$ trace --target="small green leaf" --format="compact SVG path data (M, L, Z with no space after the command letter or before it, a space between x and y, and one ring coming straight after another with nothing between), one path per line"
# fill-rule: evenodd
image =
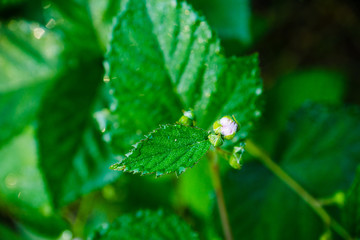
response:
M344 207L343 212L344 221L349 232L351 236L355 237L360 238L360 167L358 167L357 174L347 196Z
M112 169L144 174L150 174L154 173L158 176L169 173L176 172L178 175L185 171L186 168L191 167L206 153L210 146L210 142L208 140L208 132L198 128L184 126L182 125L163 125L158 129L149 134L145 139L136 144L134 149L129 153L128 153L126 158L119 163L112 165Z
M198 236L185 222L175 215L170 215L166 214L161 210L155 211L145 210L143 211L139 211L135 214L124 215L115 220L112 224L99 229L91 235L90 240L105 240L122 239L126 240L133 239L149 239L158 240L179 239L187 240L198 239Z

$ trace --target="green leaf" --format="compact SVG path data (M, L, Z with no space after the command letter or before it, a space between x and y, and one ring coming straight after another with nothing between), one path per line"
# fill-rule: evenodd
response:
M273 158L285 171L317 199L332 197L336 192L348 189L354 177L354 170L359 163L360 155L359 141L360 131L359 121L360 117L360 112L358 108L350 107L346 108L330 107L317 104L306 104L294 115L278 143L277 153ZM251 222L256 226L245 235L239 232L234 238L253 239L318 239L324 230L322 221L308 205L284 183L275 176L271 175L262 180L257 174L262 172L259 168L252 169L247 162L243 167L237 181L241 181L245 184L237 186L235 182L228 187L225 182L225 194L229 191L240 191L238 199L242 203L228 203L233 208L228 212L237 229L248 229L247 223ZM256 210L253 214L246 212L253 203L247 193L253 191L254 197L258 197L256 204ZM332 207L326 209L332 217L340 216L340 208ZM251 216L257 216L255 220L244 221L244 217ZM253 186L256 184L248 184L253 181L260 186ZM249 180L246 175L250 177L257 180ZM236 186L236 190L230 190ZM229 199L235 198L230 195Z
M56 74L61 68L59 63L60 59L61 45L56 35L38 24L22 21L11 21L5 25L0 24L0 70L0 96L0 127L2 130L0 136L0 146L17 134L35 118L40 102L41 97Z
M157 176L169 173L176 172L178 175L185 171L186 168L191 167L205 154L211 145L208 139L208 132L198 128L189 127L181 125L163 125L158 129L150 133L146 138L135 145L133 150L120 163L114 164L111 168L115 170L121 170L135 173L148 174L156 173Z
M316 198L326 198L341 190L347 189L350 185L355 174L354 170L359 163L360 151L359 145L360 127L358 123L360 119L359 109L350 107L349 108L331 107L318 104L305 104L293 117L289 124L286 132L279 138L277 158L280 166L292 177L298 182L311 194ZM309 239L318 238L323 231L321 221L303 200L293 192L278 179L274 179L269 186L268 191L270 195L264 204L263 220L260 224L264 227L269 221L277 223L268 228L269 239L287 239L296 235L298 239ZM331 216L339 216L339 209L333 208L329 210ZM292 223L289 227L289 216L298 216L295 218L291 217ZM287 198L286 203L280 200Z
M57 236L68 226L54 210L51 205L51 201L46 190L42 175L37 166L38 162L37 151L36 147L37 143L33 129L28 126L22 133L15 137L0 149L0 180L2 184L0 184L0 207L5 214L10 216L34 231L43 235Z
M108 154L107 148L101 139L100 133L95 126L92 116L92 112L94 107L102 74L101 61L88 55L89 60L79 59L80 65L75 69L71 69L57 80L54 85L46 94L43 100L43 104L40 110L38 133L39 143L40 165L44 173L47 185L53 201L56 207L62 206L74 200L80 196L99 188L115 180L118 175L114 172L109 171L108 168L113 162ZM83 72L82 69L89 69Z
M354 180L346 198L346 199L343 211L343 216L346 227L349 232L351 236L360 238L360 224L359 226L360 220L360 167L358 167L356 178Z
M115 220L112 224L96 231L89 239L94 240L131 239L150 239L154 240L169 239L182 239L186 240L191 239L198 239L198 237L185 222L175 215L170 215L166 214L161 210L155 211L145 210L143 211L139 211L135 214L131 215L124 215Z
M331 104L339 104L343 102L343 100L346 88L346 77L343 73L327 69L316 68L312 69L305 69L293 72L281 77L271 93L272 98L269 99L271 110L270 118L275 120L277 125L281 128L285 126L288 119L292 112L296 110L307 101Z
M106 139L111 140L112 150L115 155L122 155L129 147L129 143L133 144L138 141L143 134L152 130L159 124L177 121L181 109L194 108L198 126L207 128L222 115L235 115L242 126L239 137L246 137L253 120L260 116L255 104L258 96L261 92L257 55L236 59L227 59L222 55L219 40L202 17L198 15L186 2L147 0L136 1L129 0L125 8L117 18L113 30L109 49L106 57L105 66L107 70L104 81L108 82L110 111L105 133Z
M190 1L196 9L201 9L204 13L208 20L211 27L219 34L221 38L228 39L235 39L240 40L243 44L247 45L251 43L252 37L250 29L251 12L250 9L250 0L194 0Z
M113 19L115 17L119 14L125 9L126 4L129 0L106 0L102 1L94 0L89 0L89 6L91 13L91 15L95 30L98 38L101 43L102 50L105 52L106 48L109 44L111 32L112 31Z
M44 11L44 17L47 24L54 31L58 32L62 39L65 46L64 50L71 59L68 63L70 66L76 64L78 56L79 56L85 52L88 54L102 56L102 51L100 41L94 28L94 24L92 20L92 16L90 11L89 0L71 0L64 4L63 1L57 0L53 0Z
M192 170L186 172L178 179L177 183L178 193L179 195L177 200L182 204L186 206L193 212L198 216L200 216L205 220L210 218L212 213L213 201L213 188L209 171L209 163L205 159L194 166Z

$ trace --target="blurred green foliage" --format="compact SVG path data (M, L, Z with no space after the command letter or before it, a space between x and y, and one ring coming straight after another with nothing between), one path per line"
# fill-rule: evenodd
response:
M109 90L103 83L105 70L102 64L111 37L113 18L126 9L126 0L39 1L12 0L0 1L0 239L68 239L89 236L104 223L118 222L117 217L131 219L139 209L166 209L177 214L184 221L203 239L223 239L222 231L206 158L178 178L171 174L157 179L113 172L107 168L118 160L110 152L99 131L103 129L100 111L114 99L101 97ZM345 106L360 104L358 59L360 37L358 33L359 15L355 13L359 6L356 1L317 0L296 2L280 0L270 2L262 0L210 0L206 1L190 1L196 10L204 14L209 24L203 34L216 32L227 56L238 56L259 51L261 73L264 83L263 114L258 122L253 122L253 131L244 133L265 148L281 167L318 199L331 199L338 192L348 192L345 206L331 201L324 208L354 236L360 237L357 223L360 214L352 209L359 208L358 176L355 180L355 170L359 163L360 146L359 111L357 106ZM255 159L246 154L242 171L231 170L221 158L221 170L224 192L235 239L317 239L328 230L309 206ZM182 105L171 95L161 100L157 94L152 94L143 102L130 91L137 84L143 87L154 77L158 67L167 80L178 73L172 67L182 60L181 52L172 60L163 49L156 48L148 41L143 41L144 47L148 43L149 55L157 60L167 58L166 62L148 69L140 75L127 74L123 79L123 85L113 87L122 90L117 97L123 97L120 122L128 127L124 128L125 138L119 138L119 154L125 154L135 142L161 123L172 123L181 115ZM259 85L242 85L250 74L238 76L239 81L224 81L224 89L215 96L225 101L235 88L244 88L248 95L233 95L232 101L239 101L234 105L227 105L226 110L208 108L203 116L198 111L200 125L206 129L219 114L246 114ZM141 21L118 29L118 34L127 37L141 37L151 30ZM242 72L256 55L232 61L228 75ZM199 79L190 74L180 85L159 86L158 92L172 93L179 92L180 87ZM200 96L190 92L182 91L181 100L187 108ZM198 54L191 66L201 66L207 54ZM113 56L116 65L124 55L120 47ZM170 105L167 109L157 104L161 101ZM216 64L226 59L215 55ZM139 36L126 34L140 29ZM213 39L214 46L221 46L217 39ZM332 239L341 239L333 231ZM130 66L119 64L119 68L125 69ZM144 87L149 94L154 89ZM254 77L260 78L258 69ZM162 9L165 16L169 9ZM144 128L137 132L142 123ZM163 29L156 29L159 35ZM164 224L161 230L168 230Z

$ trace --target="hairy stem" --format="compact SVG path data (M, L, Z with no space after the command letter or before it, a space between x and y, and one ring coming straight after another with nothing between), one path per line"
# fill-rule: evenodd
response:
M326 225L331 227L335 231L343 238L351 240L352 238L347 231L328 214L322 206L320 202L311 195L297 182L291 177L278 165L260 148L250 140L246 140L246 150L252 155L257 158L269 169L280 179L287 185L305 201L315 212L323 221Z
M228 215L224 199L223 192L221 184L219 169L217 153L213 151L210 151L208 155L210 163L210 170L213 186L216 194L218 207L224 234L226 240L232 240L233 238L230 224L228 219Z

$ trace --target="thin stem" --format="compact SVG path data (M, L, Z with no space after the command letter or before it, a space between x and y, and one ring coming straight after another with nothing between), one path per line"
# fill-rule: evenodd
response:
M306 202L317 214L323 221L326 225L331 227L335 231L342 237L345 239L351 240L352 238L346 230L329 215L321 205L321 203L311 195L298 183L292 178L278 165L260 148L256 145L250 140L246 140L246 150L252 155L257 158L267 167L280 179L286 184Z
M216 152L212 151L210 151L208 155L209 156L210 164L210 170L213 186L216 194L218 207L221 221L224 234L226 240L232 240L233 238L230 224L228 219L228 215L224 199L221 183L219 171L218 158Z
M221 147L216 147L216 152L220 155L225 159L228 161L230 156L232 155L232 153L223 149L219 148Z

